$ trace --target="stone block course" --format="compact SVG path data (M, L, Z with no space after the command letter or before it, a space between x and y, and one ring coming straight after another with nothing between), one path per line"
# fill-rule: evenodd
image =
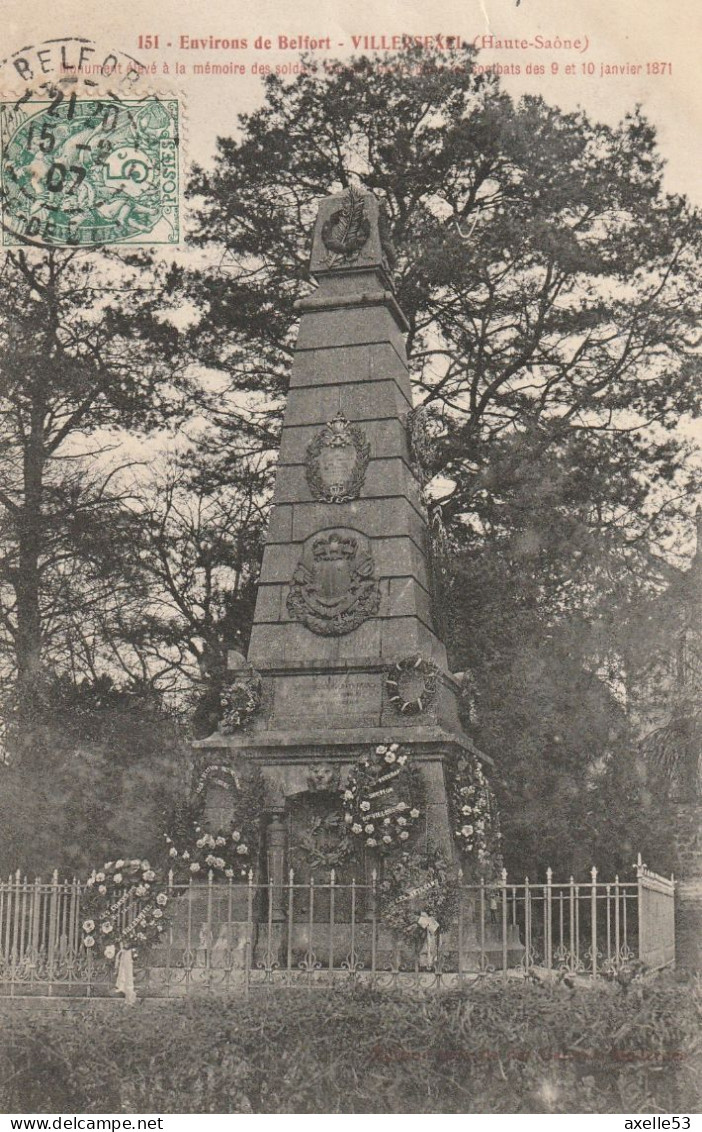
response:
M404 424L397 415L384 419L374 419L351 423L360 423L370 445L371 459L385 459L400 458L410 467L407 432ZM321 425L304 425L290 426L286 424L282 429L278 466L304 464L308 447L320 431Z
M404 337L389 309L381 304L368 307L351 307L307 312L302 315L295 353L329 347L368 345L392 345L399 357L405 357Z
M360 382L350 382L333 387L310 387L296 391L295 396L290 399L285 417L285 427L302 425L322 427L340 411L352 422L359 423L368 420L395 418L402 419L413 406L395 381L386 379L374 382L372 387Z
M398 353L393 344L380 342L363 345L353 346L317 348L296 354L291 373L289 387L291 391L311 386L315 387L351 383L376 382L380 380L393 380L399 385L405 397L409 400L411 396L411 387L404 357Z
M417 512L421 514L422 505L418 483L405 462L398 457L370 459L360 493L362 499L380 499L403 496L411 502ZM279 465L280 469L285 468L285 474L278 477L274 497L274 504L298 503L308 503L315 500L308 483L305 463ZM339 525L341 525L348 509L355 501L332 504L339 516Z

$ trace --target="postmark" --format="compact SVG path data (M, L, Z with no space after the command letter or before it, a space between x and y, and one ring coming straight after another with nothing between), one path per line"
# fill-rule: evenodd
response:
M108 82L112 91L122 88L126 91L133 90L140 80L154 71L127 54L110 46L101 45L85 37L66 36L45 40L35 45L25 45L0 61L0 88L5 91L54 93L58 86L88 89L102 87Z
M0 101L0 200L2 211L2 243L6 246L31 243L49 247L179 243L180 236L179 180L180 160L180 108L178 99L143 95L139 100L57 89L51 98L29 94L11 101Z

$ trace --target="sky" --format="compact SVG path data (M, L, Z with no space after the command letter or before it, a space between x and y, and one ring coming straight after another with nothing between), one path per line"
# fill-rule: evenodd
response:
M295 64L300 56L295 40L318 40L318 56L342 57L353 53L353 37L375 36L376 47L393 35L459 35L481 46L480 64L502 67L504 86L514 95L540 92L567 110L581 105L594 117L613 124L639 101L658 130L660 148L667 161L666 186L702 204L702 85L699 80L698 47L702 22L700 0L503 0L442 0L441 4L379 0L258 0L254 6L223 0L195 3L191 0L121 0L117 3L89 6L75 0L0 0L4 53L39 47L58 37L80 37L94 41L94 60L120 51L151 67L147 80L154 90L177 94L185 108L187 157L208 164L217 136L235 132L237 113L253 109L260 100L261 69ZM16 88L16 73L10 63L0 67L0 95ZM211 74L212 65L226 67L235 73ZM229 41L227 46L211 44L209 38Z

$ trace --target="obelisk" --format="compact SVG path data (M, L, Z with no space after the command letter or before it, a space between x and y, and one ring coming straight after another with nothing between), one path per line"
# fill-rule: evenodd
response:
M239 733L218 733L195 744L203 758L256 761L265 774L275 809L280 813L315 782L340 784L359 755L380 743L401 742L423 774L426 793L426 824L421 839L453 851L444 770L451 755L473 747L458 721L457 684L448 671L445 645L437 634L432 606L427 518L410 453L407 422L413 403L405 349L406 322L392 287L392 250L382 209L373 194L353 188L321 201L313 235L310 270L317 285L313 293L297 303L300 321L282 433L273 504L261 572L247 663L260 673L263 693L260 710Z

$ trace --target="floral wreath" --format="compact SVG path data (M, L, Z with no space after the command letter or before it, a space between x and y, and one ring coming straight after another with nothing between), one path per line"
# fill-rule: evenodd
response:
M129 860L120 859L114 862L109 861L98 871L94 870L86 882L82 907L85 917L82 923L82 944L92 954L94 949L101 947L104 957L112 961L119 950L133 949L138 944L149 946L158 942L166 926L166 915L169 898L148 860L133 859Z
M193 788L193 795L194 799L200 799L208 783L211 779L218 785L225 787L233 786L236 790L240 790L240 779L234 767L228 764L207 764L198 775Z
M296 844L292 846L293 851L297 850L306 860L311 870L320 870L324 872L336 871L354 856L354 847L348 832L348 826L342 819L337 806L325 813L313 816L309 829L299 836ZM332 845L320 844L320 838L324 843L325 835L331 835Z
M164 835L170 866L180 880L206 878L210 872L230 880L236 877L247 878L257 858L261 817L265 804L265 785L260 771L252 769L240 776L230 765L212 764L200 773L189 800L176 806L169 815ZM203 828L205 808L205 788L210 779L224 786L233 782L236 787L234 814L229 828L210 832Z
M362 755L351 772L342 799L344 818L349 833L367 848L381 855L386 855L407 842L420 816L420 810L417 804L420 793L420 782L417 771L408 764L408 753L397 743L377 746L373 753Z
M454 835L464 856L473 858L481 865L492 864L501 868L500 851L501 836L494 795L480 763L474 756L460 755L450 774L450 798L454 827Z
M260 707L262 699L262 683L260 674L251 666L248 676L224 685L220 692L220 714L219 731L224 734L230 734L242 728L253 716Z
M403 714L419 714L435 699L439 682L439 668L432 660L423 658L419 653L403 658L390 668L385 684L390 702ZM422 687L418 694L408 695L403 686L411 685L418 677L422 682Z
M458 878L455 870L440 849L430 848L421 854L404 852L388 866L378 886L377 907L379 917L383 925L401 936L408 937L418 944L430 935L448 927L456 915L459 896Z

